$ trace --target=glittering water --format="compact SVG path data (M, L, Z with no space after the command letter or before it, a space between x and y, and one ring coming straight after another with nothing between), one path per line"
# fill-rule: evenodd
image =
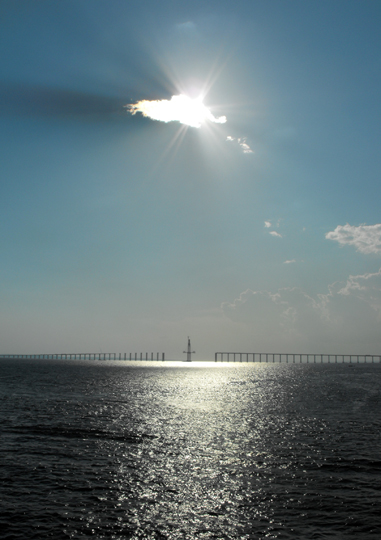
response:
M0 361L0 414L1 428L0 451L0 539L82 538L141 539L321 539L379 539L381 535L381 430L381 365L291 365L99 362L69 363L54 362Z

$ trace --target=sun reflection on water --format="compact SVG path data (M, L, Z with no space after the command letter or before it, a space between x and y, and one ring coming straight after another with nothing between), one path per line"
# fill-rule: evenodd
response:
M379 427L374 415L379 409L379 366L360 366L348 371L345 366L222 364L154 362L152 366L114 362L107 365L54 366L50 374L44 363L43 373L34 367L26 378L27 369L6 380L3 396L3 458L12 478L11 489L5 481L2 496L8 507L18 508L19 515L39 516L39 527L45 518L50 532L54 520L58 523L57 538L63 529L67 537L162 538L173 540L201 538L307 538L310 530L321 531L329 522L331 535L339 536L350 510L353 515L366 515L381 526L376 507L379 479L376 473ZM366 485L367 499L353 498ZM353 408L353 403L361 399L362 406ZM26 537L25 530L14 536Z

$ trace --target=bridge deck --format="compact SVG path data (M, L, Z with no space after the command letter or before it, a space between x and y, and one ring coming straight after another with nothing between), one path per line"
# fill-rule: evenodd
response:
M227 352L217 352L215 355L215 362L254 362L273 363L277 362L288 363L376 363L381 361L381 355L352 355L348 354L344 355L334 354L313 354L307 353L303 354L299 353L261 353Z

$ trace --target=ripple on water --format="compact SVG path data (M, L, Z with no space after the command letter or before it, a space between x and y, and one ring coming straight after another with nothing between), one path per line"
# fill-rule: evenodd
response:
M345 366L285 366L247 365L211 367L190 366L138 367L116 365L24 364L22 370L3 363L0 390L2 436L0 446L3 466L0 473L3 511L0 518L3 534L19 538L193 538L324 538L363 539L380 537L381 523L378 511L380 503L380 366L360 366L348 371Z

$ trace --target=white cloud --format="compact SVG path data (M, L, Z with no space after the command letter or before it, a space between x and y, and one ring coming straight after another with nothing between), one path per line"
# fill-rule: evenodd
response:
M345 283L339 282L329 285L327 294L321 294L311 297L299 288L281 288L274 293L267 291L255 291L248 289L232 302L224 302L221 306L223 313L237 325L237 331L249 337L257 352L261 348L270 347L272 352L302 352L340 354L379 354L381 347L381 268L378 272L349 277Z
M365 254L381 254L381 224L369 225L352 226L347 223L345 226L338 225L334 231L328 232L325 236L327 239L336 241L341 245L354 245L358 251Z
M280 218L275 224L268 220L264 221L264 227L267 229L274 227L279 228L281 220ZM283 238L282 234L279 233L274 230L270 231L267 232L274 237Z
M288 260L284 261L283 265L284 264L289 264L296 263L296 260L294 259L292 260Z
M340 283L336 283L330 287L330 293L332 297L336 293L343 296L356 295L358 298L368 302L376 312L381 313L381 269L375 273L368 273L361 275L354 276L350 275L344 287Z
M239 138L235 138L231 136L227 136L226 141L231 142L235 142L239 145L243 152L243 153L248 154L254 153L253 151L247 143L246 141L247 141L246 137Z
M206 121L217 123L226 123L226 116L215 117L206 106L202 103L201 99L192 99L182 94L177 96L172 96L171 100L143 100L133 104L126 105L126 107L131 114L134 115L139 112L144 116L156 121L167 122L176 121L192 127L199 128Z

